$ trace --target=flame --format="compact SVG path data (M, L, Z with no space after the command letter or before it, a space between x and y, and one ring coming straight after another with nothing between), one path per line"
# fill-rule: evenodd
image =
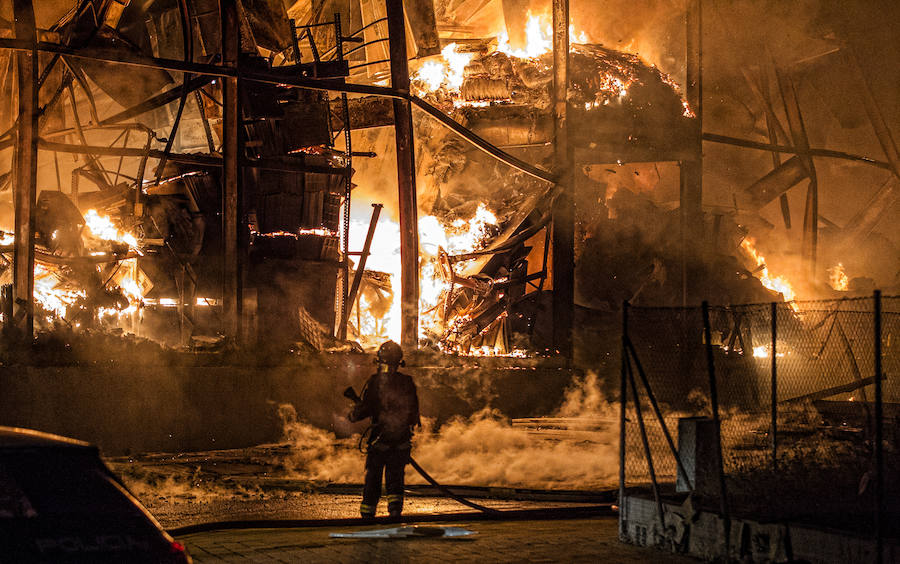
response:
M798 307L794 302L796 295L792 285L782 276L774 276L770 274L766 264L766 260L757 250L755 246L756 242L753 238L747 237L741 243L741 247L755 262L759 268L754 274L767 289L780 293L786 302L791 302L791 307L794 311L798 311Z
M120 262L115 273L108 283L119 288L124 296L128 299L129 305L122 309L102 307L98 309L98 315L101 319L106 317L115 316L121 318L136 312L143 304L143 298L145 290L138 281L142 276L136 259L132 258ZM112 241L126 244L131 251L143 256L140 243L133 234L119 229L108 216L102 216L95 209L90 209L84 214L85 224L92 236L102 240Z
M829 284L831 288L837 291L849 291L849 279L845 271L843 264L839 262L838 264L826 270L828 271L829 277Z
M462 85L464 77L464 70L471 60L474 54L469 53L461 53L457 52L457 46L454 42L442 48L441 54L449 69L446 76L446 80L450 88L457 91Z
M434 91L440 88L445 81L446 69L445 65L436 61L427 61L415 72L412 78L424 82L428 88L428 91Z
M529 10L525 29L526 39L526 46L521 49L513 49L509 44L509 40L508 33L504 30L499 33L497 39L498 40L497 51L504 53L510 56L521 58L535 58L552 51L552 28L550 23L546 23L542 26L540 16L535 16Z
M584 31L576 32L574 24L570 24L569 29L570 43L586 44L590 42L590 39Z
M68 308L85 295L84 291L68 289L61 286L62 280L57 271L35 262L34 271L34 287L33 294L34 298L43 308L57 317L66 318Z
M123 243L128 245L129 249L142 255L142 252L135 236L130 233L121 231L116 227L108 216L101 216L95 209L89 209L84 215L85 225L93 236L99 239Z
M375 345L386 339L400 340L400 252L400 231L398 223L382 216L375 231L370 251L365 267L367 271L386 273L391 285L391 293L383 296L378 291L366 292L361 290L357 297L359 307L349 304L354 308L349 320L355 327L358 321L357 338L362 345ZM351 219L349 243L350 248L359 250L363 248L369 223L368 218L354 217ZM355 268L359 263L358 257L349 257ZM368 208L368 204L364 208L353 206L352 211ZM382 298L390 300L386 305Z
M513 49L509 44L508 34L505 30L500 32L497 37L498 44L496 50L511 56L521 58L534 58L552 52L552 43L553 39L552 22L548 21L550 16L535 16L529 10L525 29L526 39L526 46L521 49ZM569 37L570 43L588 44L590 40L585 31L576 31L574 24L569 24Z
M69 278L67 272L56 266L36 262L34 268L34 299L50 315L46 318L49 323L54 318L65 319L70 315L69 308L79 300L87 296L84 290L71 288L66 283ZM147 288L137 281L143 279L146 286L150 286L149 281L144 278L138 267L136 257L119 261L115 271L107 282L109 286L118 287L129 303L127 307L120 309L105 307L98 308L96 312L100 319L113 316L119 317L135 312L142 304L143 295ZM113 241L127 245L130 250L142 255L141 245L136 237L129 232L118 229L109 217L100 215L96 210L92 209L83 214L90 238L85 242L89 245L92 240ZM8 245L14 243L14 233L3 230L0 234L0 245ZM100 256L108 253L87 249L88 256Z
M413 75L411 79L421 81L427 88L426 92L432 92L444 87L453 93L458 94L464 79L464 70L473 58L474 53L462 53L458 51L458 44L450 43L441 50L441 61L426 61Z
M437 261L439 249L444 249L451 254L464 254L481 248L498 221L496 215L482 203L478 205L474 216L468 220L459 218L448 224L442 223L440 219L432 215L421 217L418 222L420 249L419 307L420 311L419 328L420 337L424 337L431 333L438 334L444 330L440 306L443 298L450 287L450 282L442 280ZM383 218L378 224L366 264L366 270L386 273L390 277L392 292L390 305L385 314L377 311L382 304L370 300L364 292L358 296L359 308L351 313L350 320L354 325L359 317L359 341L366 345L372 345L386 338L400 340L400 254L399 243L400 227L397 222ZM362 248L368 223L355 219L351 221L350 248ZM488 354L482 351L481 356Z
M465 70L476 54L460 52L457 43L450 43L441 50L440 60L425 61L412 76L414 87L420 90L418 95L435 92L443 88L453 99L454 107L483 107L490 104L486 101L468 101L457 99L464 80ZM552 25L546 21L548 16L535 16L529 11L525 29L527 44L523 49L514 49L510 46L507 31L502 31L498 34L496 51L518 58L535 58L552 51ZM570 25L569 32L572 43L589 43L589 38L584 31L576 32L574 25Z

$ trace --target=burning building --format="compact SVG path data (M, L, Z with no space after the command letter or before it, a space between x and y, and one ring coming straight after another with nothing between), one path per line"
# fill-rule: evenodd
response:
M9 331L27 334L59 323L75 328L115 327L173 345L205 347L225 340L262 345L300 343L317 350L392 338L458 355L571 354L573 326L591 313L615 311L622 301L679 305L704 299L725 303L783 300L896 284L897 251L891 239L877 234L895 213L898 158L865 58L851 42L823 50L820 38L736 70L704 52L700 2L639 11L645 28L586 17L595 6L512 2L217 2L208 0L12 2L3 14L3 316ZM860 117L827 101L816 103L847 123L868 119L887 160L817 147L803 89L819 82L828 65L857 72ZM856 206L836 223L818 189L844 174L819 161L833 158L865 169L872 203ZM740 112L721 100L735 97L747 110L714 132L704 124L702 64L729 70L713 79L719 98L707 101L715 128ZM850 252L860 245L887 266L873 268ZM790 210L802 207L804 224L793 226Z

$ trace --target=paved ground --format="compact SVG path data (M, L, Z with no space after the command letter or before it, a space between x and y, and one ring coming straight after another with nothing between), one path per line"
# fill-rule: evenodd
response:
M288 449L282 445L262 445L246 449L178 454L152 454L106 459L113 470L123 478L129 488L167 529L197 524L223 521L267 519L350 519L358 517L362 485L316 483L287 476L280 462ZM568 496L537 499L528 496L522 497L517 491L500 488L485 497L476 497L472 500L492 508L502 510L515 510L593 505L599 500ZM405 514L466 513L472 510L447 498L410 491L405 500ZM380 515L386 514L386 502L383 497L379 509ZM471 493L457 492L465 496Z
M179 537L197 563L245 562L262 563L327 562L347 563L352 562L513 562L670 563L696 563L696 560L623 544L617 540L617 523L614 517L571 520L451 523L447 526L462 527L477 532L470 540L436 539L398 539L382 540L329 538L329 533L384 528L392 525L316 528L235 530L193 534Z
M471 521L469 515L455 517L463 521L444 523L448 526L465 527L477 533L471 540L431 539L395 539L391 540L329 539L329 533L393 527L398 525L357 525L345 524L299 528L238 529L180 535L178 539L185 544L197 564L212 562L450 562L695 562L691 560L619 543L615 517L576 518L569 512L566 520ZM280 463L289 449L283 445L264 445L247 449L183 454L152 454L107 460L164 526L169 529L207 523L242 520L340 520L358 518L361 487L307 482L287 475ZM580 493L536 498L504 487L472 499L486 506L511 512L552 508L571 509L602 502ZM404 514L407 518L428 519L428 515L472 512L454 501L422 492L408 491ZM385 500L381 502L379 516L385 513Z

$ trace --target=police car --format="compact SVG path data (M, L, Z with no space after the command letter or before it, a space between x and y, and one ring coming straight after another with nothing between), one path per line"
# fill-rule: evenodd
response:
M110 562L183 564L192 562L184 547L165 532L154 518L103 463L96 447L81 441L26 429L0 426L0 562L23 563L97 563Z

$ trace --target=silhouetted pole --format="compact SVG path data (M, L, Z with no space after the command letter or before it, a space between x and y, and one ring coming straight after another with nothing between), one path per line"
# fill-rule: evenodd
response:
M687 7L686 18L686 96L689 107L695 115L692 144L694 157L680 162L680 205L682 261L682 306L697 302L694 276L689 267L691 256L700 251L703 240L702 191L702 6L701 0L690 0Z
M880 290L875 290L873 298L874 351L875 403L875 429L874 433L875 443L875 498L876 504L875 525L876 547L876 563L881 564L884 559L884 522L885 515L884 476L883 417L882 360L882 303Z
M771 444L772 470L777 474L777 450L778 442L777 415L778 411L777 404L777 385L778 381L777 372L777 318L778 304L772 301L770 308L771 322L771 356L770 360L771 378L770 403L771 417L770 434Z
M36 34L33 6L31 0L13 0L16 39L29 42L33 46L32 50L15 52L17 73L18 103L18 118L13 168L14 204L14 222L15 226L13 280L14 316L27 342L31 341L33 334L34 245L34 205L36 193L37 151L37 110L38 104Z
M552 8L553 26L553 97L554 119L554 171L559 177L560 194L554 202L552 210L552 246L553 250L552 273L553 295L553 346L562 356L572 359L572 332L574 313L574 233L573 156L568 138L567 117L568 60L569 50L569 0L553 0Z
M410 103L406 100L393 99L398 178L401 266L401 345L416 348L418 337L418 310L419 288L417 206L413 138L413 129ZM407 57L404 13L402 0L386 0L386 6L389 37L391 80L392 88L407 93L410 85Z
M220 78L223 82L223 235L224 239L223 250L223 295L224 323L223 332L229 339L240 340L241 299L242 293L239 235L241 176L239 161L239 132L240 124L239 83L237 76ZM230 0L220 0L222 52L223 65L236 68L238 64L240 41L236 4Z

